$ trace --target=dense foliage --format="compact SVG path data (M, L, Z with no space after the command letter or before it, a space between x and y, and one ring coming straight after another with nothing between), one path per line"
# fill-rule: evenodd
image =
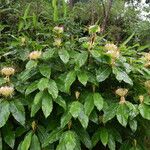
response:
M105 32L101 32L101 28L98 24L104 19L97 20L98 16L94 11L94 20L89 18L91 13L84 17L83 12L79 17L76 13L80 10L88 11L90 7L89 2L87 4L81 3L76 4L71 10L63 0L57 5L56 0L52 0L52 3L43 0L27 1L20 0L16 1L3 1L1 12L1 23L0 27L1 33L0 70L1 68L0 83L0 150L7 150L11 149L18 150L79 150L83 149L138 150L149 150L150 132L150 61L149 44L146 40L149 33L137 30L130 30L129 26L134 28L139 18L134 22L130 23L131 19L128 15L122 17L122 24L116 24L115 17L119 14L115 10L116 4L113 5L112 11ZM102 10L102 4L96 5L98 1L92 4L96 11ZM117 30L112 32L112 28ZM146 25L148 30L150 28Z

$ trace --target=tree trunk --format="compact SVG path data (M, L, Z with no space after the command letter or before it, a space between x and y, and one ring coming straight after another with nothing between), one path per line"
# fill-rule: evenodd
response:
M110 13L112 6L113 0L108 0L108 6L105 7L103 0L102 2L104 13L104 17L103 22L101 26L101 33L104 33L106 28L108 19L109 19Z

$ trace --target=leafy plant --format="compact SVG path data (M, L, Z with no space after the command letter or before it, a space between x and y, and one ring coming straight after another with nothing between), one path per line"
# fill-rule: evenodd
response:
M51 21L51 23L43 17L30 12L32 4L26 6L24 14L18 18L19 22L13 30L9 38L7 43L3 40L6 45L2 47L1 57L0 96L0 149L8 149L26 150L30 149L43 150L53 149L60 150L100 149L121 150L132 149L147 150L148 146L150 116L150 54L145 51L150 45L142 46L136 43L128 45L135 33L134 33L120 44L116 45L104 35L100 34L101 29L98 24L85 27L67 20L64 12L64 18L60 20L55 16L58 20Z

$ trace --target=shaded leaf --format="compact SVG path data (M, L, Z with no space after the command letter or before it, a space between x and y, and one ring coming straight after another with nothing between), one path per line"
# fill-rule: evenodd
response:
M68 92L69 94L70 88L70 87L75 80L76 78L76 74L74 70L73 70L69 72L66 77L65 82L65 86L66 92Z
M53 106L52 99L50 95L48 93L44 92L42 98L42 110L45 116L46 119L50 114L52 112Z
M111 72L111 68L109 67L104 66L104 67L99 68L96 72L96 77L98 82L101 82L108 78Z
M41 78L39 82L38 83L38 88L41 92L42 91L47 88L48 88L49 80L50 79L45 78Z
M93 96L90 92L90 95L89 93L85 99L84 107L85 113L88 117L89 116L94 108L94 101Z
M40 73L45 77L48 78L50 78L51 73L51 69L50 66L46 65L41 65L39 68Z
M94 99L94 104L97 108L99 111L103 108L103 100L102 96L98 93L94 93L93 97Z
M103 145L106 146L108 142L108 132L106 128L101 128L100 133L100 138Z
M55 99L53 100L62 107L63 107L65 111L66 109L66 103L64 99L60 96L59 96Z
M0 102L0 128L5 125L5 124L8 119L10 114L9 107L9 103L6 101L2 101L4 102Z
M30 146L31 142L32 134L32 132L29 132L25 137L21 145L21 150L28 150Z
M25 92L25 95L28 95L36 90L38 87L37 85L38 81L34 81L36 82L31 83L27 88Z
M69 111L74 118L77 118L79 115L83 107L81 103L77 101L74 102L73 101L70 107L70 111Z
M76 75L78 76L78 80L85 86L86 86L88 80L88 76L87 76L86 72L82 71L81 73L81 71Z
M21 124L24 125L25 123L25 112L23 104L18 100L14 100L16 101L11 101L10 104L10 111L15 119Z
M6 125L2 128L4 140L12 149L14 148L15 140L15 134L10 125L6 124L8 125Z
M141 104L140 104L138 108L142 117L148 120L150 120L150 106L147 105L143 103Z
M66 64L69 60L69 56L70 57L68 52L66 51L68 50L62 49L58 51L59 56L62 61Z
M30 145L30 150L41 150L40 143L37 136L36 135L35 133L32 137L31 146Z
M68 124L72 117L73 116L69 113L71 112L66 112L61 118L61 128L63 128L67 125L65 124Z
M43 144L42 142L42 147L45 147L52 143L54 143L54 142L59 140L63 132L63 129L58 128L54 130L48 135L47 140L46 138Z
M48 90L49 94L51 94L54 99L56 99L58 95L58 88L56 82L54 80L50 80L48 86Z

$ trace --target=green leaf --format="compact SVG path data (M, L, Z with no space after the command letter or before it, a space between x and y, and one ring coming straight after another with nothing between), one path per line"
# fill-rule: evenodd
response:
M13 131L11 126L7 124L2 128L2 129L4 140L12 149L14 148L15 140L15 135L14 131Z
M37 136L36 135L35 133L32 137L31 146L30 145L30 150L41 150L40 143Z
M0 150L3 150L2 140L1 131L0 134Z
M63 129L58 128L54 130L48 135L48 136L45 140L43 144L42 142L42 146L43 148L49 145L50 144L55 142L60 139L61 136L63 132Z
M6 84L6 80L4 78L0 78L0 85L4 84L5 82Z
M78 80L85 86L86 86L88 79L88 77L86 73L87 72L81 71L76 75L78 76Z
M60 96L59 96L55 99L53 100L62 107L63 107L65 111L66 109L66 103L64 99Z
M85 99L84 107L85 113L88 117L89 116L94 108L94 101L93 96L90 92L90 95L89 93Z
M9 103L6 101L4 101L0 103L0 128L5 125L7 120L8 120L10 114L9 107Z
M125 103L123 104L119 104L118 108L117 109L117 115L116 113L117 119L122 126L126 127L128 121L129 113L129 109Z
M50 79L45 78L41 78L39 82L38 83L38 88L40 91L44 91L44 89L48 88L49 80Z
M25 112L23 104L18 100L13 100L15 101L11 101L10 104L10 112L11 112L13 117L21 124L24 125L25 123Z
M90 137L88 133L85 129L80 126L77 126L73 125L73 129L74 128L76 133L81 141L86 147L86 148L91 149L92 149L92 143Z
M93 97L94 99L94 104L97 108L99 111L103 108L103 100L102 96L98 93L94 93Z
M76 136L74 132L72 131L66 131L61 137L59 145L60 143L61 146L57 145L59 146L55 149L57 150L61 150L62 148L61 149L62 145L64 148L65 146L65 150L74 150L76 146L76 141L77 143L76 138Z
M36 81L32 83L27 87L27 88L25 92L25 95L28 95L33 92L38 88L37 83L39 82Z
M87 60L88 56L88 52L87 51L83 51L80 53L78 53L75 57L76 64L80 67L84 65Z
M111 72L111 68L109 67L104 66L104 67L99 68L96 72L96 77L98 82L101 82L107 79L109 76Z
M37 61L31 60L27 62L29 63L26 64L26 69L30 70L31 69L36 67L37 65Z
M78 117L80 113L83 108L82 104L80 102L76 101L74 103L73 101L70 107L70 111L69 111L74 118L77 118Z
M46 60L51 58L52 57L53 57L55 50L53 49L48 49L43 53L42 58Z
M81 111L78 117L78 118L80 122L83 127L83 128L87 128L89 120L88 116L83 112L85 111Z
M46 65L41 65L39 68L40 73L45 77L48 78L50 78L51 73L51 69L50 66Z
M134 119L129 121L129 125L132 131L135 132L137 129L137 121Z
M68 124L72 117L73 116L69 113L71 112L66 112L61 118L61 128L63 128L67 125L65 124Z
M45 93L47 92L43 93L42 100L42 110L45 116L46 119L50 114L52 112L53 106L52 100L51 96L47 93Z
M108 136L109 138L108 133L108 132L106 128L101 128L100 133L100 138L103 145L106 146L108 142Z
M50 93L55 100L58 96L58 88L56 82L54 80L50 80L49 82L48 89L49 95Z
M33 102L31 108L31 117L33 117L37 112L39 110L41 106L41 101L43 93L44 92L40 92L36 94Z
M25 137L21 145L21 150L28 150L30 146L31 142L32 134L32 132L29 132Z
M68 51L64 49L60 49L58 52L60 58L65 64L69 61L69 57L70 57L68 52L66 52Z
M133 85L133 82L130 78L125 71L123 71L119 68L113 68L113 72L116 76L116 78L119 82L124 81L124 82L129 84L132 85Z
M108 145L109 149L112 150L116 150L116 145L114 137L110 134L109 133Z
M66 77L65 82L65 86L66 92L68 92L69 94L70 88L70 87L72 84L76 79L76 74L74 70L73 70L69 72Z
M100 139L100 133L101 133L99 129L93 134L92 139L92 143L93 147L96 146L97 142L98 143Z
M111 106L110 104L106 110L104 110L103 121L105 123L115 117L117 110L118 104L116 103L112 103Z
M147 105L143 103L141 104L140 104L138 108L142 117L148 120L150 120L150 106Z

